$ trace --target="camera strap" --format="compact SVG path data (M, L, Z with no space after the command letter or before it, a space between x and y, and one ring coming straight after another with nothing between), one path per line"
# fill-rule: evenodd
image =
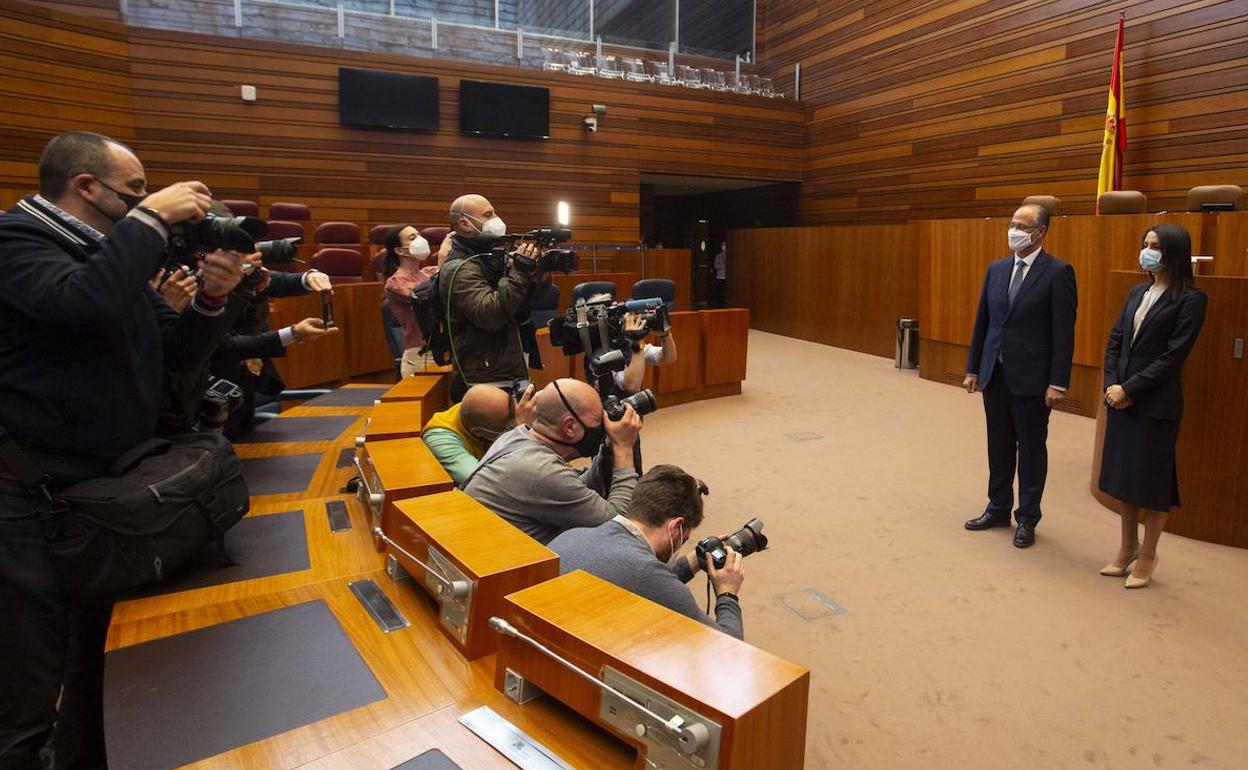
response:
M582 350L588 355L593 349L590 341L589 330L589 324L587 315L588 307L583 301L575 306L576 323L576 327L582 346Z

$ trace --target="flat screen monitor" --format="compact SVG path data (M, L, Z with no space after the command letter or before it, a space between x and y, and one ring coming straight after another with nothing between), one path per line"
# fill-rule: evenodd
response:
M343 68L339 68L339 112L341 125L376 127L406 130L437 131L439 124L438 77L417 76L391 72Z
M460 128L462 133L482 136L549 139L549 90L545 88L462 80L460 84Z

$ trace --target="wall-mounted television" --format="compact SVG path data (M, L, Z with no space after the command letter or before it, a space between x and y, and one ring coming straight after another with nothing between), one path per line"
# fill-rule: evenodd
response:
M374 127L409 130L436 131L439 125L438 77L418 76L392 72L344 68L339 68L339 115L341 125Z
M460 80L460 129L462 133L474 135L513 138L549 138L549 90L545 88Z

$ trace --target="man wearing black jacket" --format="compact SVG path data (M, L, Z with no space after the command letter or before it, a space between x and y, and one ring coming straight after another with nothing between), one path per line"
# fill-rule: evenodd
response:
M529 313L526 303L529 293L545 279L537 269L522 269L515 261L508 270L508 258L492 249L507 229L487 199L479 195L466 195L456 199L450 210L452 246L438 277L440 297L450 316L450 333L455 373L452 382L452 400L458 402L471 385L484 384L509 385L513 380L529 376L516 317L527 318ZM524 244L509 256L522 255L530 265L536 252L534 244Z
M69 132L49 141L39 164L40 194L23 199L0 219L0 395L0 423L16 446L50 476L52 491L105 473L117 456L153 435L164 375L202 368L221 335L223 302L241 278L240 256L218 251L207 257L201 291L186 312L176 314L147 283L163 259L169 224L204 218L210 203L210 191L200 182L180 182L148 196L143 166L128 147L95 133ZM50 508L40 494L25 489L5 462L0 462L0 641L7 658L0 675L0 768L41 768L41 753L51 752L54 768L105 767L102 713L103 651L111 604L85 606L69 598L47 552L42 520Z

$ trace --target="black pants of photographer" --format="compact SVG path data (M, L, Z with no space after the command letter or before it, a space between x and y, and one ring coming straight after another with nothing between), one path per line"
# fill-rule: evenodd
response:
M102 713L104 650L112 603L83 607L70 600L47 553L39 514L46 503L29 494L16 482L0 479L0 648L7 658L0 667L0 770L28 770L106 767Z

